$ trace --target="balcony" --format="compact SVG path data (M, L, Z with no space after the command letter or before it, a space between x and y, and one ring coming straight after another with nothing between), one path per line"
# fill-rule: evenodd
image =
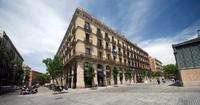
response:
M120 56L122 56L122 52L118 52Z
M125 57L127 57L127 55L125 54L122 55Z
M102 31L97 31L97 33L96 33L98 38L103 38L103 36L101 32Z
M85 31L89 33L93 32L92 31L91 27L89 27L85 25L84 28Z
M111 48L110 47L106 47L106 50L110 52L111 52Z
M112 43L115 44L116 44L116 41L113 39L112 38Z
M75 46L76 44L75 40L74 42L73 40L71 43L72 46Z
M75 26L74 28L73 26L72 33L73 34L75 34L76 30Z
M84 40L85 44L92 45L92 41L93 43L92 39L89 39L85 38L85 42Z
M118 46L121 47L122 46L118 41Z
M105 37L105 40L108 42L110 42L110 38L109 37Z
M129 50L131 49L127 48L127 52L131 51Z
M126 47L127 46L123 45L123 49L126 49Z
M103 47L100 43L99 45L98 43L97 48L102 49L103 49Z

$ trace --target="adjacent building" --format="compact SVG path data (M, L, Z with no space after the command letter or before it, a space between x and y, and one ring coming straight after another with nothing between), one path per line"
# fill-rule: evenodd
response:
M30 70L29 73L29 86L34 85L39 83L39 84L43 83L43 82L40 77L43 73L33 70Z
M23 59L22 57L10 39L7 34L3 31L1 31L0 34L0 86L5 85L16 85L20 84L21 80L22 67Z
M191 40L186 41L181 43L172 45L174 50L174 53L176 61L177 66L179 71L181 83L184 86L195 86L199 87L200 85L200 29L198 32L198 37Z
M153 57L149 56L149 60L150 68L152 72L162 72L163 68L162 66L162 62L157 59Z
M64 73L65 71L65 79L64 84L70 88L79 88L88 87L91 85L91 81L88 75L88 65L92 65L95 70L95 75L94 79L95 85L100 86L105 86L113 84L113 80L112 71L113 67L117 67L119 71L118 78L117 76L118 83L125 83L124 74L127 69L131 69L133 78L132 83L137 81L139 79L144 76L145 72L149 72L150 70L149 64L148 53L139 47L135 44L127 40L124 36L119 33L114 31L103 23L92 16L84 10L77 8L73 16L70 24L57 52L57 56L58 55L62 57L65 68Z

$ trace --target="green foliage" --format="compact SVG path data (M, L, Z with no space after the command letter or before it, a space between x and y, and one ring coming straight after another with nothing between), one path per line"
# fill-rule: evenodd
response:
M88 74L91 79L93 79L93 78L95 75L95 71L93 67L91 66L93 65L89 65L88 70Z
M23 76L25 85L26 84L28 84L29 80L29 71L27 70L23 70Z
M50 81L50 75L47 73L43 74L40 74L38 77L38 78L42 83L43 84L44 84Z
M132 76L131 73L132 75L131 70L132 69L127 69L125 72L125 80L128 81L126 80L131 80Z
M9 62L13 65L17 65L18 63L19 62L15 59L13 59Z
M49 74L52 80L53 78L53 80L59 77L62 78L64 75L64 66L62 62L62 60L60 56L55 56L54 59L48 58L44 59L43 62L46 66L47 67L47 71ZM56 79L57 85L58 83ZM62 82L62 79L61 80Z
M118 77L117 76L119 72L117 68L115 67L113 67L112 74L114 77Z
M57 77L63 76L63 71L64 67L62 63L62 59L58 56L55 56L54 59L48 58L44 59L43 62L43 64L44 62L47 68L47 71L50 75L52 79L55 79Z
M117 76L119 72L117 68L115 67L113 67L112 72L112 74L114 78L114 83L116 86L117 82Z
M178 72L176 65L172 64L167 64L169 65L164 65L163 68L164 73L163 71L165 77L168 78L172 78L170 77L176 76L176 75Z

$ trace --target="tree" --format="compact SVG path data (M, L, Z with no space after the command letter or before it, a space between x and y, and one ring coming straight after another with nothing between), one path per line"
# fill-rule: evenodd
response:
M131 69L127 69L125 72L125 78L126 82L128 79L130 83L132 78L131 72Z
M29 79L29 70L24 70L23 68L23 84L24 82L27 86L28 85Z
M164 65L163 68L163 73L166 79L167 78L171 78L176 76L178 72L176 65L172 64L166 64L168 65Z
M117 85L117 77L118 73L119 73L117 68L115 67L113 67L112 74L114 78L114 84Z
M42 83L41 82L42 85L50 81L50 75L47 73L43 73L45 74L40 74L38 77L38 78Z
M56 84L59 85L58 78L59 79L60 79L61 84L60 85L63 85L63 81L64 71L64 66L62 62L62 60L60 56L54 56L54 58L53 59L49 58L44 59L43 62L43 64L44 62L47 68L47 72L51 75L50 76L54 83L54 80L56 80Z
M92 83L91 84L93 88L94 85L94 81L95 71L93 67L91 67L93 66L89 64L88 69L88 74L90 79Z

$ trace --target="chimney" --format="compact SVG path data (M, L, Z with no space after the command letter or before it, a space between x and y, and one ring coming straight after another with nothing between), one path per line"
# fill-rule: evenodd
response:
M197 30L198 38L200 38L200 29Z

